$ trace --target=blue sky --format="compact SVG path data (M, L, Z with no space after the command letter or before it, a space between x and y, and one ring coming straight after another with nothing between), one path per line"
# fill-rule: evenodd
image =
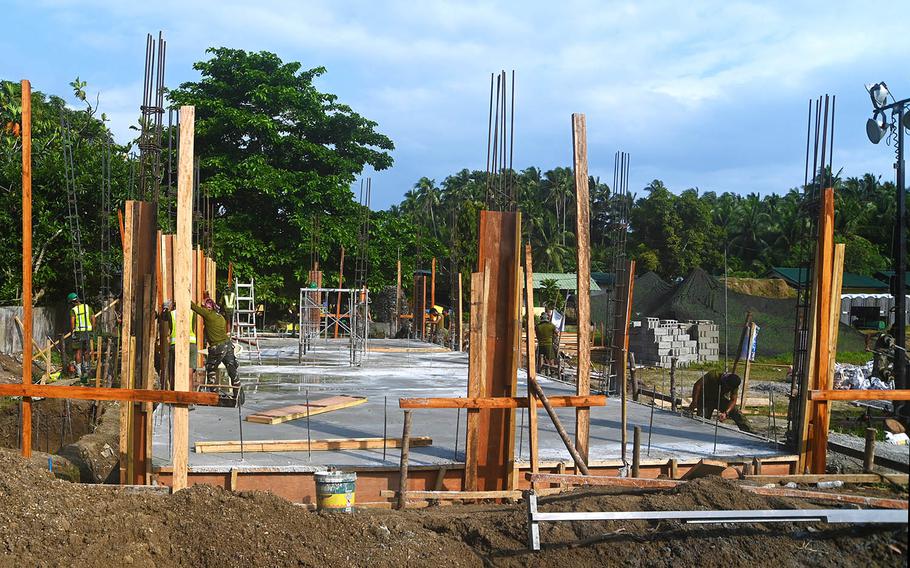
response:
M612 181L613 155L618 148L631 153L630 190L637 192L652 179L662 179L674 192L686 189L767 193L784 191L802 181L807 100L825 92L838 96L834 165L850 176L871 172L893 180L893 151L869 144L863 131L871 106L862 84L885 80L896 95L910 96L908 3L897 0L876 2L874 15L861 1L771 2L642 0L637 2L560 1L482 2L216 0L135 2L123 0L6 0L0 47L0 78L31 79L34 89L65 96L70 82L77 75L88 82L122 142L139 114L145 34L163 30L168 41L167 82L170 87L198 77L191 65L211 46L273 51L285 60L329 69L318 85L373 120L396 144L394 168L373 175L373 208L384 208L397 201L422 175L441 180L461 168L484 168L490 73L502 69L517 71L515 166L548 168L571 164L571 112L587 114L590 172Z

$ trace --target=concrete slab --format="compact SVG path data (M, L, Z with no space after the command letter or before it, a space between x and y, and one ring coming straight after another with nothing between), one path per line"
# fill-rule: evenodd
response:
M190 467L196 470L220 471L232 468L277 468L283 470L311 471L331 466L398 466L399 450L362 450L350 451L259 453L233 454L198 454L192 451L195 441L240 440L240 416L267 409L338 394L366 396L368 403L311 417L308 432L311 439L401 436L403 413L398 407L398 397L457 397L466 395L468 363L467 353L426 351L434 346L416 341L396 340L373 341L370 346L384 349L366 353L363 367L338 366L350 357L345 339L320 343L306 364L297 364L297 342L292 338L263 340L263 366L241 362L240 374L246 389L246 403L239 414L237 409L198 407L190 413ZM720 428L715 436L714 426L654 408L653 425L649 430L651 407L629 403L627 458L631 459L632 427L642 427L642 458L698 459L704 457L766 457L780 454L775 445L732 429ZM412 412L412 436L432 436L433 446L410 449L410 463L415 466L464 461L465 411L453 409L425 409ZM620 400L611 397L605 407L591 408L590 462L620 458ZM308 439L306 418L276 425L242 422L243 440ZM170 407L160 405L156 411L153 447L154 466L170 465ZM572 461L544 410L539 411L541 461ZM525 409L517 410L520 429L516 436L516 455L521 462L529 459ZM541 378L543 388L554 395L574 394L572 386ZM556 409L569 432L574 432L574 408ZM526 394L525 379L521 375L518 395ZM646 452L650 430L650 455Z

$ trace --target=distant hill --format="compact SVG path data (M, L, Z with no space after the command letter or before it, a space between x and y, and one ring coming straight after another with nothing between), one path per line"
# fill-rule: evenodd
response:
M721 281L701 269L694 269L685 279L675 285L668 283L651 271L636 278L633 301L633 319L653 317L683 321L701 319L712 320L719 324L721 352L723 352L725 341L724 309L725 305L725 290ZM793 352L793 331L796 302L795 298L778 299L749 295L728 289L726 295L727 312L729 318L726 327L730 334L729 347L731 356L735 352L746 313L751 310L754 321L760 326L758 354L771 356ZM864 336L854 329L840 324L838 350L853 352L864 350Z

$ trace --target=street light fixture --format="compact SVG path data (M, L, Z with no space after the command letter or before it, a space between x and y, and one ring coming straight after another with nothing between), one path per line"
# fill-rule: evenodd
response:
M907 250L906 227L906 195L904 181L905 168L904 159L904 129L910 129L910 99L895 100L884 81L866 86L874 108L873 115L866 125L867 135L872 143L876 144L886 137L894 136L896 140L896 200L897 206L894 236L894 264L895 272L891 285L891 290L895 300L894 353L894 367L895 387L899 389L907 389L906 338L906 264ZM906 422L909 405L894 400L895 414ZM889 95L893 102L888 104ZM890 112L890 121L886 116Z

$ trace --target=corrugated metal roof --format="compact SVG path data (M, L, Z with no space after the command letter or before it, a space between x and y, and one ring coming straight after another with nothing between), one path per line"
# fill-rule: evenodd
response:
M558 288L562 290L566 290L577 291L577 273L534 273L533 278L534 288L539 289L543 287L543 281L548 280L555 280ZM599 290L599 287L592 277L590 280L590 286L593 291Z
M875 278L868 276L846 272L843 275L843 288L887 289L888 285ZM805 269L789 267L773 267L768 271L767 276L782 278L792 285L805 284L808 279L808 271Z

